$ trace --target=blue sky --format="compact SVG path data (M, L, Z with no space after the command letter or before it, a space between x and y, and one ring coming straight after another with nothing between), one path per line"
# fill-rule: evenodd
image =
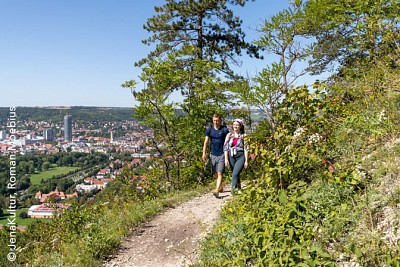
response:
M162 5L165 1L159 0L78 0L61 1L47 0L1 0L0 8L0 106L88 106L133 107L135 103L130 91L119 86L124 82L133 79L137 80L141 69L134 67L134 63L147 55L151 48L142 44L142 40L149 36L142 26L154 13L153 7ZM254 2L248 2L244 8L235 8L236 12L243 20L243 28L246 32L249 42L258 38L254 29L262 23L264 19L289 6L289 1L281 0L258 0ZM266 62L250 60L243 56L244 63L240 71L253 73L265 66Z

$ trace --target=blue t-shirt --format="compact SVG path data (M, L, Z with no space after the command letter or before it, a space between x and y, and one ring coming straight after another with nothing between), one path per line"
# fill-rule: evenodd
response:
M224 150L223 148L226 136L229 132L228 128L224 126L220 126L220 127L217 131L213 126L206 129L205 136L207 136L210 138L211 150L211 155L216 156L220 156L224 154Z

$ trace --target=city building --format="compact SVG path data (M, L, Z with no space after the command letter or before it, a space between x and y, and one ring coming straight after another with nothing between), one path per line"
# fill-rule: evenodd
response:
M43 203L50 199L54 201L58 201L67 199L75 197L78 197L78 193L76 192L75 192L72 194L66 194L63 192L56 189L55 191L51 191L50 193L46 194L44 194L41 192L40 191L36 193L35 198L40 200L41 203Z
M76 185L75 189L80 192L88 192L93 191L97 189L99 189L97 185L91 184L88 185L84 184L80 184Z
M65 116L64 117L64 141L71 142L72 140L72 117L71 115L67 115Z
M7 134L6 130L0 130L0 140L5 140L6 138L6 134Z
M46 129L44 129L43 132L43 136L46 141L53 141L54 139L54 130L50 128Z
M31 206L28 211L28 216L32 218L50 218L54 217L56 211L59 211L63 209L69 209L70 205L69 204L63 205L65 204L57 203L49 204L45 203L47 204L35 205Z

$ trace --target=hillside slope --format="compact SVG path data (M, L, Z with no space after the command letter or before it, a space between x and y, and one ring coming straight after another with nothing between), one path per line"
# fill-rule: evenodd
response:
M226 188L224 192L220 194L220 198L216 199L210 192L192 199L175 207L170 208L150 221L139 226L122 244L118 254L108 261L103 264L104 267L126 267L130 266L143 267L155 267L159 266L168 267L186 266L198 260L199 241L217 221L220 211L230 196L230 190Z

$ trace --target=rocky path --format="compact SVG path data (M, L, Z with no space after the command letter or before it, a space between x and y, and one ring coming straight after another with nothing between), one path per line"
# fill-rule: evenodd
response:
M230 189L226 188L224 192L220 193L220 198L216 198L210 193L192 199L173 208L170 208L150 221L141 226L128 238L123 242L120 251L111 259L103 264L104 267L158 267L156 266L170 267L187 266L197 261L198 256L197 251L199 247L199 241L216 222L221 209L230 195Z

